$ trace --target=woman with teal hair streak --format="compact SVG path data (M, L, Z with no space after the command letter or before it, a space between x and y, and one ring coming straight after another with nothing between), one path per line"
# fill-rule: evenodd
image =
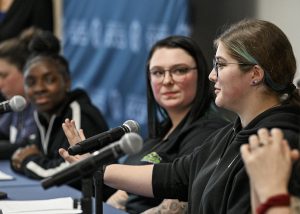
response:
M275 128L281 128L292 149L299 147L300 119L299 96L292 82L296 71L296 62L291 44L284 33L276 26L270 22L259 20L242 20L229 28L215 40L216 52L214 59L214 67L208 78L214 83L215 101L216 105L235 112L238 116L234 122L218 131L208 138L191 154L177 159L171 163L158 164L143 166L111 165L107 166L104 175L104 182L109 186L150 197L167 198L175 198L188 202L188 213L211 214L247 214L251 213L249 180L240 153L240 145L247 144L249 136L257 133L258 129L263 128L270 129ZM300 196L300 188L299 181L292 175L289 182L289 193ZM61 153L68 161L73 161L77 158L69 156L65 153Z

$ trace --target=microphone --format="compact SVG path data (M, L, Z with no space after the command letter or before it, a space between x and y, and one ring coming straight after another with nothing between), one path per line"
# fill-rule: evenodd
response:
M122 156L126 154L131 155L129 154L134 154L138 152L142 149L143 143L142 137L135 133L128 133L123 136L120 141L115 142L94 153L89 157L73 164L72 164L63 170L57 173L52 176L42 180L42 185L44 189L54 186L54 185L59 186L66 183L66 184L81 178L85 176L91 175L92 173L98 169L101 169L104 164L107 164L113 160Z
M19 95L15 95L17 96L13 96L11 99L0 103L0 113L4 113L13 111L14 112L19 112L23 110L26 106L26 102L25 98Z
M73 146L69 147L68 152L71 155L84 154L89 152L93 152L100 149L110 143L118 140L126 133L132 132L139 133L140 128L138 123L136 121L132 120L126 120L123 125L120 126L101 133L91 137L78 143Z

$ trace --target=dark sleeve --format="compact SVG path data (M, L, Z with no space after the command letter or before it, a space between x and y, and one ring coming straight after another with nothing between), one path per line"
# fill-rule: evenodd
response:
M155 197L164 198L175 198L184 201L188 201L188 193L191 191L192 185L189 185L189 182L193 182L193 180L197 173L197 170L201 168L201 166L207 159L209 155L211 150L216 146L213 144L215 136L211 135L202 144L202 145L195 148L193 152L188 155L183 156L176 159L171 163L155 164L153 171L152 180L153 192Z
M19 145L17 144L11 144L9 140L0 140L0 158L1 160L5 160L10 159L11 156L18 147L19 149Z
M53 7L52 0L35 0L34 3L30 17L32 26L35 26L45 30L53 31Z
M183 201L187 201L188 196L189 168L189 162L192 158L192 155L188 156L185 156L181 158L177 159L172 163L168 163L156 164L154 166L152 178L152 183L154 196L160 198L176 198Z

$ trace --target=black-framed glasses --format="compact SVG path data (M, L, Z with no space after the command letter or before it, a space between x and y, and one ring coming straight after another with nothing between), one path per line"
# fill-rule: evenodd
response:
M246 66L253 66L257 64L249 63L233 62L220 62L215 59L213 59L213 68L216 72L218 78L219 69L224 67L230 64L234 64Z
M154 68L149 71L150 76L150 80L154 83L162 83L165 77L165 73L168 72L169 72L169 74L175 82L182 82L184 81L187 74L188 73L193 70L197 69L197 67L177 66L179 67L173 67L167 70L167 69L158 68Z

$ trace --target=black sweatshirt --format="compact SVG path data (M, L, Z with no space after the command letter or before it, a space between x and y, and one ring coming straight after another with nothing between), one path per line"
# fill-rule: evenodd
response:
M269 129L277 127L283 130L285 138L289 141L291 148L299 148L300 118L300 110L299 106L283 105L268 110L264 112L251 121L244 129L241 126L239 118L232 124L225 127L206 140L206 142L190 155L177 159L172 164L160 164L154 165L153 178L153 190L155 197L170 198L177 198L181 200L188 200L189 204L189 213L196 214L238 214L246 214L250 213L250 197L249 180L242 160L240 154L240 146L248 142L248 137L252 134L256 134L258 129L264 127ZM293 174L290 181L289 192L300 196L300 185Z

